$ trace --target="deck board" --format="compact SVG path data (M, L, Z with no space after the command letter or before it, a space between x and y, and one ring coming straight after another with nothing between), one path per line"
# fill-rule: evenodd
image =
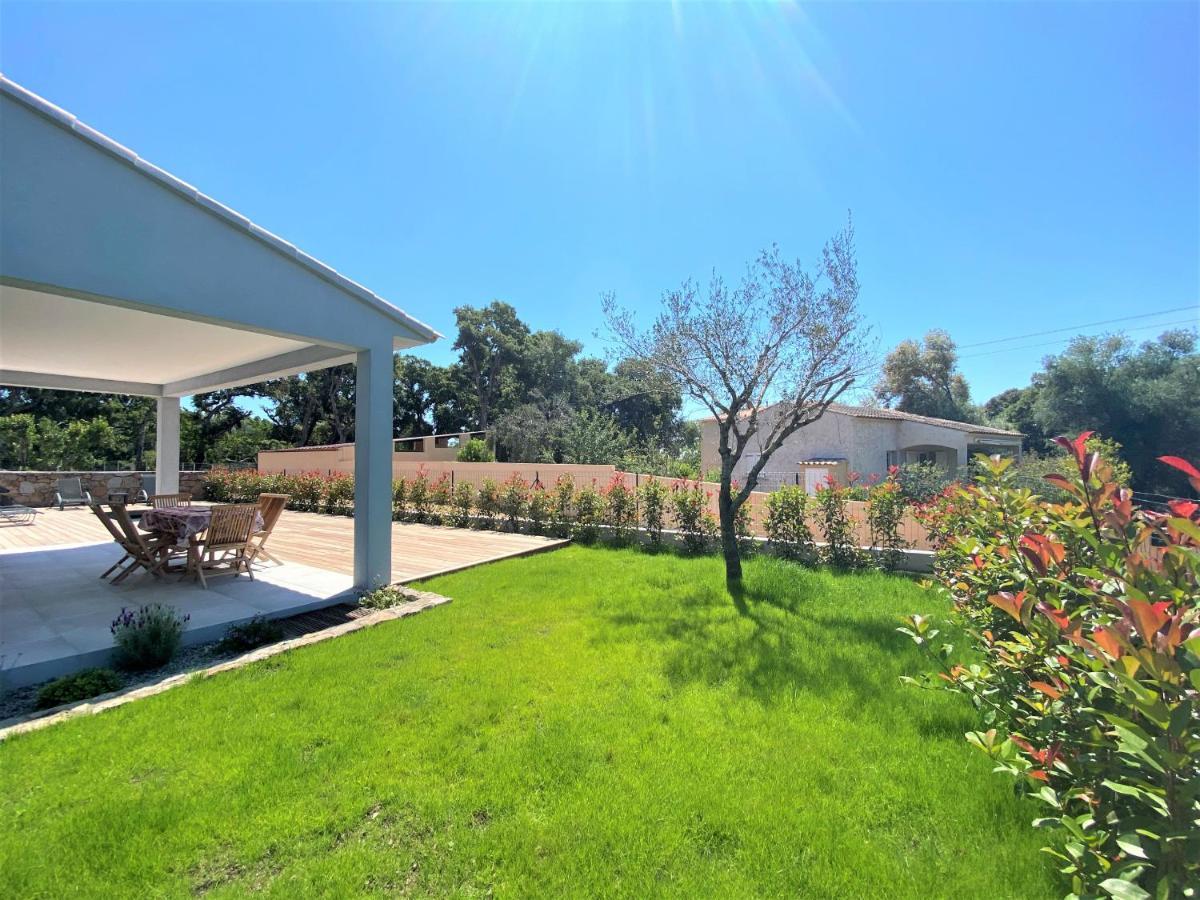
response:
M392 580L398 582L414 580L498 559L562 546L565 541L537 536L462 529L406 523L392 523ZM289 511L283 513L267 546L279 559L345 574L353 574L353 520L348 517ZM77 507L64 510L41 509L31 525L0 523L0 551L104 542L111 540L102 525L87 508Z

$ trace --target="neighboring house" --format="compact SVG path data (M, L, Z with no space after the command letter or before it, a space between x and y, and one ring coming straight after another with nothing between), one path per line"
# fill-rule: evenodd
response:
M355 444L351 443L320 445L260 451L258 455L258 470L265 473L332 472L350 473L354 471ZM476 431L397 438L393 439L393 462L454 462L460 450L470 439L476 438L490 442L490 431Z
M844 484L850 472L857 472L865 479L874 475L882 477L890 466L922 462L934 463L952 475L977 452L1020 455L1022 436L1019 432L883 409L832 404L820 419L792 434L770 458L759 480L767 488L789 483L806 485L811 493L829 474ZM734 480L742 480L759 457L761 447L774 421L773 407L766 407L760 414L759 434L752 438L734 471ZM701 421L701 470L706 473L720 467L717 422L710 418Z

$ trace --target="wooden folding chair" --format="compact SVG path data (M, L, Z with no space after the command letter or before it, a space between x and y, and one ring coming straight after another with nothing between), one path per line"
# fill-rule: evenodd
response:
M156 578L161 578L164 570L170 559L172 544L169 539L155 539L147 536L140 532L129 515L124 504L114 503L111 506L111 518L102 516L102 520L109 527L131 561L129 565L113 579L112 584L118 584L136 569L143 568ZM114 523L119 532L111 527Z
M280 560L264 549L264 545L270 536L286 505L291 495L268 493L259 494L258 506L263 518L263 528L251 534L251 564L260 556L277 565L283 565Z
M191 497L190 493L182 492L181 493L165 494L155 494L148 497L146 502L156 509L161 508L185 506L191 506Z
M207 587L206 571L209 575L230 574L236 576L244 571L252 580L250 538L258 508L258 504L232 504L212 507L211 520L203 539L193 546L190 565L203 586Z

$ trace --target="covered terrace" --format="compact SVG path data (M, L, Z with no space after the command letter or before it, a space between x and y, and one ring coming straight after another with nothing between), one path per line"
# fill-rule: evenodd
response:
M394 352L431 342L440 335L389 302L12 81L0 76L0 385L139 395L157 399L157 490L175 492L179 478L181 397L350 362L356 365L355 501L352 575L327 580L314 597L304 592L302 603L332 601L349 587L368 588L392 581L391 479ZM20 565L10 557L0 592L0 628L15 628L16 605L60 561L56 551L30 552ZM305 581L283 573L273 578L285 590Z

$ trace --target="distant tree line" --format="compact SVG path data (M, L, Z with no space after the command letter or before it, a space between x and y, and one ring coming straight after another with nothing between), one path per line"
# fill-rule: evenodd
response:
M1007 389L979 406L971 404L969 386L957 368L958 352L951 337L941 330L929 332L921 342L904 341L887 355L875 393L876 402L902 411L1014 429L1025 434L1024 450L1036 456L1054 453L1053 437L1090 429L1119 446L1120 455L1132 471L1132 487L1143 492L1190 496L1192 491L1180 473L1156 462L1158 455L1175 455L1194 460L1200 457L1200 361L1195 330L1172 330L1139 345L1123 335L1079 336L1060 354L1047 356L1027 387Z

